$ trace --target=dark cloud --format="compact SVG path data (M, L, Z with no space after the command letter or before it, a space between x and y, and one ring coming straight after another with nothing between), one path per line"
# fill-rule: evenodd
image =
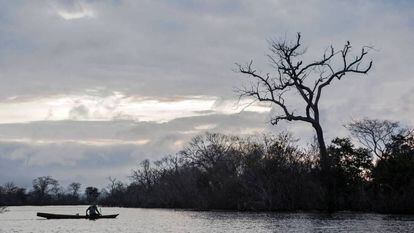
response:
M79 120L84 119L86 118L87 120L89 114L89 110L86 106L82 105L74 107L70 110L69 115L70 119Z

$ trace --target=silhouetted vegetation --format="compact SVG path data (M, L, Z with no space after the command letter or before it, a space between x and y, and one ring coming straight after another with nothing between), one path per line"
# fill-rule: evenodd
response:
M208 133L194 138L177 155L170 155L152 163L148 160L142 161L137 168L132 171L130 185L109 177L109 185L101 191L94 187L87 187L83 195L79 195L80 183L71 183L65 191L56 180L50 177L40 177L33 180L33 189L28 191L11 183L7 183L0 187L0 205L88 204L95 202L111 206L207 209L284 211L299 210L328 210L326 201L328 193L321 174L319 151L315 145L305 149L301 148L290 134L284 133L275 136L265 135L259 138L255 137L245 138L212 133ZM333 202L334 210L349 210L403 213L414 213L414 133L401 127L395 123L400 130L394 130L384 139L380 157L369 147L357 147L350 138L335 138L327 148L332 169L333 189ZM389 121L376 121L375 127L382 124L387 125ZM368 121L362 119L358 125Z
M97 198L98 198L100 193L99 192L97 188L95 187L88 187L85 189L85 193L86 199L88 203L92 203L96 202Z
M61 205L82 204L88 204L93 202L99 194L92 194L98 189L93 187L88 187L85 191L85 195L81 197L79 191L82 184L75 182L71 183L66 189L61 186L57 180L49 176L42 176L44 177L39 177L33 180L32 184L32 188L29 192L24 188L18 186L11 182L9 182L0 187L0 206L34 205L52 205L57 204Z

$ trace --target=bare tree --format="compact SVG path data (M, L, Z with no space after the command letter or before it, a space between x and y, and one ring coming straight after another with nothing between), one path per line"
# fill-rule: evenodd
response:
M72 182L70 185L69 183L68 190L73 197L78 198L79 196L79 191L81 187L81 184L77 182Z
M108 178L109 182L110 182L108 186L107 185L107 189L108 189L110 194L114 194L116 192L124 189L124 184L120 181L115 178L109 177Z
M54 197L54 198L58 199L62 197L64 195L64 191L62 187L60 186L58 182L54 183L50 190Z
M378 158L383 159L385 158L385 152L387 144L391 142L393 136L400 134L402 135L406 134L409 130L405 129L400 126L398 122L394 122L386 120L370 119L364 119L360 120L353 120L352 122L345 126L351 132L352 136L357 137L358 141L374 153Z
M180 157L187 163L205 170L208 170L221 160L226 159L226 155L230 154L238 142L238 138L234 136L229 136L217 133L205 133L207 134L197 136L192 139L184 149L179 152Z
M319 146L321 167L322 171L326 171L330 169L330 163L328 159L328 154L323 131L320 121L320 117L319 104L324 88L330 85L335 79L340 80L347 74L353 73L360 74L365 74L372 68L372 61L364 65L363 62L368 52L367 47L363 47L358 55L350 58L351 44L347 41L341 50L337 51L331 46L323 55L322 58L304 65L302 56L305 52L301 44L301 36L298 32L296 41L292 42L280 41L270 41L270 52L269 59L276 71L276 75L272 75L268 73L263 74L255 69L252 61L246 65L237 64L239 72L246 75L252 79L250 87L245 87L239 90L241 97L253 97L259 101L272 103L282 111L271 119L271 124L275 125L281 120L306 122L312 125L316 133L317 139ZM297 113L295 109L291 109L286 100L291 98L292 94L298 94L304 105L302 113Z
M8 182L4 184L3 187L3 192L8 193L14 193L20 188L17 186L12 182Z
M132 176L130 177L133 181L134 183L142 185L146 190L150 190L150 189L154 183L156 175L154 170L153 170L151 166L151 163L147 158L140 163L140 168L132 171Z
M44 177L39 177L33 180L33 188L35 193L37 193L38 197L40 200L46 196L50 194L49 193L54 191L59 184L58 185L58 181L49 176L42 176Z

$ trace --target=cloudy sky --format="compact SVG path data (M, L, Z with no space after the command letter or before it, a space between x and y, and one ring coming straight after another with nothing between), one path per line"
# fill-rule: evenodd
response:
M257 67L264 72L272 70L266 57L269 38L294 38L296 32L301 32L309 57L319 57L330 44L339 48L349 39L356 49L363 45L375 46L369 57L375 63L369 75L349 77L333 84L325 93L321 105L324 125L328 138L348 135L343 125L351 119L366 117L395 120L410 126L414 126L414 13L414 2L409 0L351 0L347 1L317 0L302 1L282 0L224 0L210 1L188 0L58 0L16 1L0 0L0 184L9 181L29 187L33 177L50 175L60 180L63 185L74 180L89 185L104 186L109 176L127 181L131 170L144 158L156 159L179 150L192 136L208 131L247 135L290 130L306 144L311 138L312 129L302 124L283 124L279 126L269 126L268 121L276 109L245 99L239 102L234 90L247 80L233 71L236 62L243 63L253 59Z

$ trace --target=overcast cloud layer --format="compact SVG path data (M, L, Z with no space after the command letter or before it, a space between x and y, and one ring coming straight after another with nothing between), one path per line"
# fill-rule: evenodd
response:
M330 44L340 49L347 40L351 41L356 49L363 45L375 46L369 57L374 60L374 67L367 76L350 77L333 85L324 93L321 110L328 138L348 135L342 125L354 118L368 117L401 121L407 125L414 126L414 56L414 2L409 0L383 1L352 0L348 1L299 1L277 0L249 1L145 0L141 1L111 0L74 0L46 1L0 1L0 182L13 181L19 184L30 185L31 179L37 176L50 175L66 184L72 180L91 185L103 186L109 176L125 180L137 163L144 158L157 159L167 154L177 152L192 136L208 131L247 135L290 130L306 144L312 136L312 130L304 124L285 124L275 127L268 125L269 118L275 110L269 106L244 100L239 102L234 90L246 80L233 71L235 62L243 63L253 59L260 71L272 71L266 58L268 45L266 41L273 38L294 38L296 32L302 32L304 43L308 48L306 58L319 57Z

